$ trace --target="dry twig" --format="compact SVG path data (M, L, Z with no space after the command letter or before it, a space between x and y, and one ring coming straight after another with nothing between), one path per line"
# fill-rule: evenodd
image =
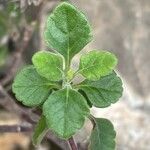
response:
M9 67L9 69L7 70L9 70L6 75L0 82L1 85L4 86L8 84L13 78L15 75L17 71L18 67L20 64L22 57L23 52L25 51L27 47L32 36L33 30L34 29L30 26L29 28L29 26L25 28L22 41L18 49L16 50L15 51L12 57L13 57L13 61Z
M9 132L9 133L22 132L31 132L33 130L32 126L26 125L0 125L0 133L4 133Z
M6 109L8 111L17 115L22 119L32 124L34 124L37 122L32 118L36 118L36 121L38 117L37 115L33 113L31 109L20 106L16 103L15 102L15 101L7 92L0 84L0 105Z

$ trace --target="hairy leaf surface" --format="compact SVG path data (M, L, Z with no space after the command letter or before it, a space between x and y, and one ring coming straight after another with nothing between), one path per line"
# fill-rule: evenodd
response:
M65 88L65 89L60 90L52 93L49 97L47 101L44 103L43 107L43 111L46 118L48 127L54 131L57 135L65 139L67 139L73 135L79 129L83 126L85 119L85 117L89 115L89 108L86 102L86 101L82 95L76 91L69 88Z
M99 107L107 107L113 103L117 102L121 96L123 91L122 84L122 83L121 79L117 76L115 72L112 73L112 74L102 77L97 81L84 80L78 87L79 89L83 90L86 94L88 98L94 106Z
M24 105L29 106L37 106L43 103L48 97L50 93L50 90L53 86L54 88L54 83L53 83L45 78L41 77L37 72L35 68L32 66L28 66L30 67L26 67L19 72L15 79L13 84L12 89L16 96L17 100L22 102Z
M91 31L90 26L85 16L85 15L72 5L66 2L64 2L57 6L56 8L53 12L49 17L46 26L45 35L45 39L50 48L52 48L57 51L64 56L68 64L70 62L71 58L81 50L91 39Z
M33 144L35 145L39 145L41 142L43 138L48 130L45 117L43 116L42 116L37 124L35 128L34 133L32 137Z
M115 141L116 133L112 124L109 120L102 118L95 118L95 122L96 124L92 132L90 139L90 150L115 150Z
M82 56L81 56L79 68L79 72L86 78L90 80L98 80L100 77L105 76L109 74L110 74L117 64L117 59L114 54L111 53L106 51L92 51L88 53Z
M38 52L33 56L32 61L37 70L38 73L42 76L48 79L48 80L55 81L60 81L58 80L62 79L63 62L63 60L61 56L56 54L44 51L39 51L41 52Z

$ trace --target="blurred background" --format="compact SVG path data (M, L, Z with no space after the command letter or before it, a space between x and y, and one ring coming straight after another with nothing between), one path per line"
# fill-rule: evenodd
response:
M93 108L91 110L94 116L99 117L104 117L110 119L113 123L117 132L117 136L116 140L117 144L117 150L150 150L150 67L150 0L70 0L70 2L74 4L82 10L86 14L90 21L93 29L94 38L92 42L85 47L78 55L76 55L72 63L72 67L77 67L80 55L90 50L107 50L115 53L119 60L117 71L123 80L124 92L123 96L120 101L108 108L101 109ZM30 122L28 116L32 117L36 120L37 115L36 109L32 109L26 108L16 102L14 96L11 91L11 85L14 77L17 71L24 66L31 63L31 58L34 53L39 50L46 50L47 48L43 38L43 33L46 17L60 1L58 0L0 0L0 125L9 125L22 123L25 124L25 120ZM51 132L44 141L42 145L37 148L34 148L31 143L31 133L0 133L0 150L52 150L68 150L67 143L59 139L58 139ZM76 139L81 150L87 149L86 144L90 135L91 126L88 120L83 129L76 135Z

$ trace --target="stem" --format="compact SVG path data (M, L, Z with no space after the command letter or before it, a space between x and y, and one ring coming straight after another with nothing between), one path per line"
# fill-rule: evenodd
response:
M73 137L71 137L68 141L68 142L70 146L71 150L78 150L78 148Z
M93 129L95 127L96 123L93 115L90 114L88 118L89 118L93 125Z
M72 79L69 80L69 83L71 83L75 77L76 76L80 73L80 70L79 70L75 71L75 73L73 75Z
M70 67L70 61L68 57L66 61L65 59L65 69L66 75Z

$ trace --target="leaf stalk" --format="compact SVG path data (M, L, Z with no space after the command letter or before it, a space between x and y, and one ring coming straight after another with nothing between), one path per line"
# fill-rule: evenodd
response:
M73 137L71 137L68 141L68 142L70 146L71 150L78 150L78 148L75 141Z

